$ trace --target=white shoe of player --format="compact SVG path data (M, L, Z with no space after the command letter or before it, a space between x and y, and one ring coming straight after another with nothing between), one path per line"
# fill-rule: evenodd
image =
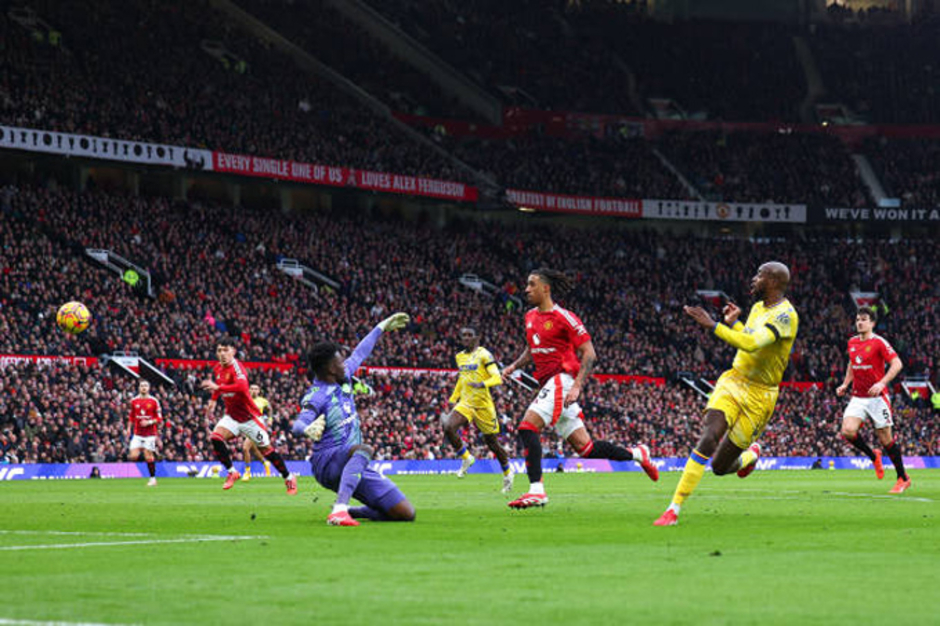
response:
M502 493L510 493L512 489L515 475L514 471L510 467L509 473L503 476L502 489L501 488Z
M157 485L157 481L155 477L151 477L148 482L147 485L149 487L153 487Z
M468 472L476 460L471 454L468 457L462 460L461 468L456 473L457 478L463 478Z

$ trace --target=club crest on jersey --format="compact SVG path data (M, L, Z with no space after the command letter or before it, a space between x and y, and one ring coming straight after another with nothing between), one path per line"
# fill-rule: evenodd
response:
M866 353L871 351L871 346L866 346L865 351Z
M551 321L546 321L543 326L544 330L548 331L552 329L553 325Z

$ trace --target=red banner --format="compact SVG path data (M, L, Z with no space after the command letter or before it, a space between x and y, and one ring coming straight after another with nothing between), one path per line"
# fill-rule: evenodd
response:
M427 178L421 178L390 173L359 170L343 167L321 165L278 159L217 152L212 152L212 171L248 176L267 178L319 185L352 187L366 190L467 202L477 201L478 196L477 188L458 182Z
M506 197L508 202L524 210L615 216L629 218L642 218L642 200L636 199L569 195L548 193L524 190L506 189Z

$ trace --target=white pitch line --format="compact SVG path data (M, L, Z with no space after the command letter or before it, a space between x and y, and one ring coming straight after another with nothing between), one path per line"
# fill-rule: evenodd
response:
M128 541L76 543L66 544L52 544L5 546L0 547L0 551L15 551L45 549L67 549L112 546L163 544L208 542L217 541L236 541L268 538L264 536L225 536L209 535L207 536L192 536L183 538Z
M155 533L138 533L116 532L80 531L65 531L43 530L0 530L0 534L29 534L52 535L75 536L114 536L137 537L142 537L155 536Z
M129 625L98 623L76 622L48 621L17 620L13 619L0 618L0 625L41 626L131 626Z
M814 500L808 497L786 496L756 496L725 494L696 494L696 499L737 500L793 501L800 501L809 503ZM935 501L929 498L874 494L857 494L845 492L830 492L827 494L818 494L822 495L873 499L901 502L935 503Z

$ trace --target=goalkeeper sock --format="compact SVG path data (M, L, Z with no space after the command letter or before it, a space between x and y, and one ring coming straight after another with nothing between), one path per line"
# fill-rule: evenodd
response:
M336 503L339 505L348 505L349 501L359 484L362 476L362 472L366 469L370 460L370 455L361 449L355 451L344 467L342 473L337 495Z
M858 450L867 456L870 460L874 461L876 457L874 452L864 439L861 433L856 433L853 439L843 436L845 440Z
M890 444L884 447L885 452L886 452L894 465L898 479L907 479L907 475L904 467L902 455L900 449L895 440L892 440Z
M693 449L687 461L680 480L673 497L672 503L678 506L682 505L695 489L700 481L710 458L701 454L696 450Z
M227 443L221 436L213 432L210 438L212 443L214 453L219 462L228 470L232 470L232 463Z
M285 479L290 478L290 473L284 461L278 452L271 446L264 455Z
M348 509L348 512L353 519L366 519L374 521L389 521L390 519L383 511L367 506L361 506L357 507L352 507Z
M518 436L523 447L523 452L525 459L527 474L531 484L539 483L541 488L542 472L542 448L540 438L540 434L534 426L524 421L519 428Z

